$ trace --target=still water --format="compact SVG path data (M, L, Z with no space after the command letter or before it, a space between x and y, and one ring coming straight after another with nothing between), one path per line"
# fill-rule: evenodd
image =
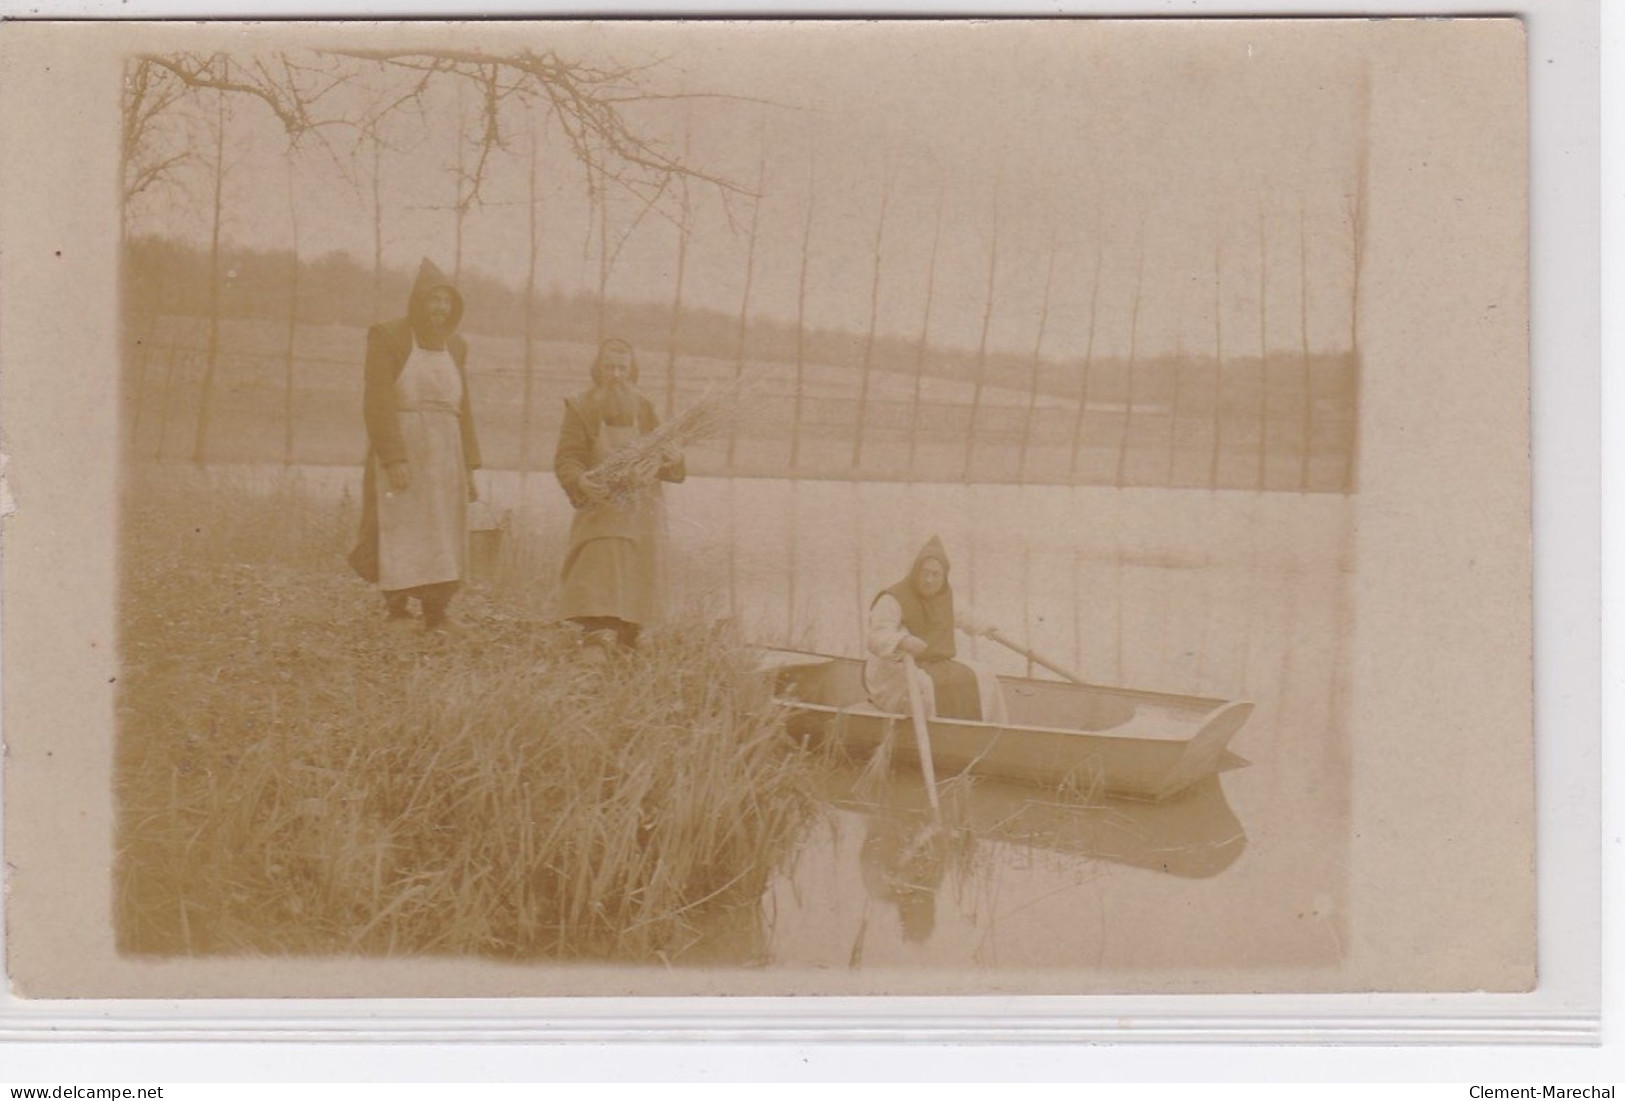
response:
M696 478L667 490L674 599L735 619L745 637L762 643L857 655L864 612L875 591L901 577L925 538L938 533L948 548L955 594L1010 636L1097 683L1254 701L1257 708L1230 748L1247 762L1167 804L1080 804L1037 789L987 782L948 784L944 804L953 832L926 838L925 802L917 774L894 768L887 783L856 785L857 769L831 778L826 806L791 865L767 891L745 963L802 970L924 968L979 972L1076 967L1105 976L1162 976L1232 985L1251 968L1312 972L1338 964L1345 928L1350 762L1344 719L1356 497L1198 490L933 485ZM550 475L481 474L486 503L494 513L562 542L569 508ZM960 638L972 655L1006 673L1028 674L1025 660L989 641ZM307 485L336 493L357 491L354 468L304 468Z

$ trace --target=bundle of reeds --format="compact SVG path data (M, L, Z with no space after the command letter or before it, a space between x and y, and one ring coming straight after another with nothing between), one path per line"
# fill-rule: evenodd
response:
M738 386L720 386L707 391L694 403L635 442L614 451L591 470L592 477L611 501L625 502L656 481L672 453L721 434L728 426L739 402Z

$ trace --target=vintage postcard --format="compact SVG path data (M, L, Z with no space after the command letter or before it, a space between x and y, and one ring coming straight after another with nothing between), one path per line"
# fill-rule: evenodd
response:
M1517 19L1425 20L628 21L541 23L12 24L0 28L0 383L8 513L4 521L5 944L11 988L23 997L1254 993L1533 990L1535 955L1525 46Z

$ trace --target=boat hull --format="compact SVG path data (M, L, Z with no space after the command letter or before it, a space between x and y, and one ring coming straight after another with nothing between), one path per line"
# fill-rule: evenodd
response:
M1251 714L1251 703L1001 676L1011 721L1003 726L963 720L931 719L928 725L933 762L939 778L965 772L1074 791L1148 800L1163 800L1234 763L1226 748ZM894 760L918 761L908 716L877 711L868 701L862 683L862 664L855 659L777 651L774 667L778 698L787 706L790 732L803 737L834 738L854 756L866 757L889 741Z

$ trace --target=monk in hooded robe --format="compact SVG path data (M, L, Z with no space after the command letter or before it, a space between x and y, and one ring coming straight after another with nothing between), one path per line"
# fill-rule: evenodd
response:
M369 441L363 484L363 512L360 536L349 561L362 577L379 585L391 620L410 619L410 599L418 599L427 629L445 626L447 606L468 570L468 502L478 498L472 472L481 465L465 371L467 345L456 331L464 310L461 294L433 263L424 259L410 294L407 317L373 326L368 332L364 393L364 418Z
M561 615L581 627L590 641L607 634L623 647L636 646L642 626L659 621L662 615L665 526L662 482L682 482L687 474L682 453L670 446L663 452L656 480L627 495L612 495L595 477L595 469L616 449L631 445L659 425L652 403L637 391L638 367L634 350L626 341L612 338L602 343L591 370L593 387L567 400L555 460L555 475L575 510L561 576Z
M884 711L907 714L911 708L904 653L914 656L922 699L928 716L1004 724L1008 718L998 680L989 670L957 656L955 628L970 634L988 634L993 628L981 624L969 609L956 610L949 574L950 564L941 540L933 535L916 557L908 576L878 594L871 603L867 636L868 657L863 678L872 703Z

